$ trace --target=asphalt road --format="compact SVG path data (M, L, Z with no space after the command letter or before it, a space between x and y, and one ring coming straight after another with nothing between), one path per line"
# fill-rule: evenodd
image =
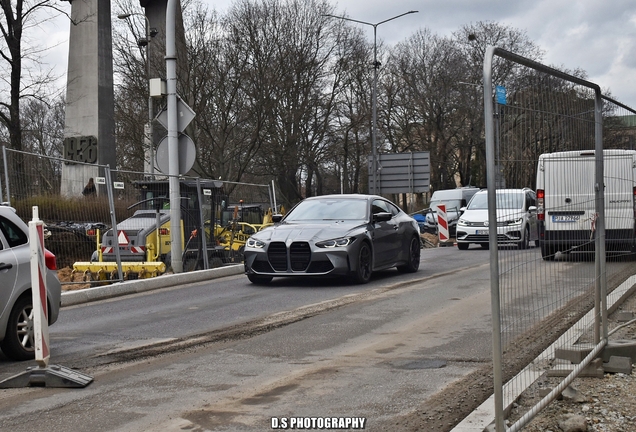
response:
M277 419L297 417L365 417L367 430L390 430L397 415L411 411L441 388L488 363L491 353L489 252L478 248L460 252L455 248L423 249L421 270L413 275L402 275L393 270L376 274L369 285L349 285L337 280L315 281L277 278L268 288L252 285L241 275L156 290L62 308L60 321L51 328L52 364L60 364L93 376L95 381L83 389L19 388L0 391L0 424L13 431L32 431L34 422L44 419L53 431L89 431L268 430ZM0 357L0 380L23 371L27 365L14 363ZM535 248L519 253L539 253Z

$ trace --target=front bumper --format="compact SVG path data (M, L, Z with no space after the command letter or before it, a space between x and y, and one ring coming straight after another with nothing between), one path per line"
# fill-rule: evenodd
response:
M289 247L281 242L272 242L262 249L252 248L245 248L244 256L245 273L266 276L329 276L348 275L352 270L353 266L350 258L351 246L344 248L324 248L312 247L306 242L294 242Z
M470 243L489 243L489 229L486 227L466 227L462 226L457 228L456 238L457 242ZM516 243L522 240L522 225L511 225L507 226L497 227L497 240L499 244Z

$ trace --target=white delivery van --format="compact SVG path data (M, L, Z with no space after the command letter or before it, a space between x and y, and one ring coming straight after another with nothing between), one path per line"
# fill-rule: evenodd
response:
M424 227L425 232L433 233L437 233L437 207L441 204L445 204L446 208L446 213L449 230L449 235L453 236L455 234L458 220L460 215L460 209L466 206L470 199L481 189L473 187L461 187L455 189L441 190L435 191L432 196L429 206L430 211L426 215Z
M553 260L555 252L592 251L594 247L596 215L595 206L595 151L568 151L543 154L539 157L536 184L539 227L539 240L543 260ZM636 151L607 149L603 151L604 165L604 195L606 251L632 251L635 245L636 183Z

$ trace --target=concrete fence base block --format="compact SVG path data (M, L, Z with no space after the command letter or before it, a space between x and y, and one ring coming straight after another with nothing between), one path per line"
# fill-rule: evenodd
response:
M630 357L611 356L608 362L603 363L603 367L605 372L612 373L632 374L632 362Z
M632 363L636 363L636 340L631 340L625 339L621 340L609 341L607 345L602 352L601 356L604 362L609 362L612 356L622 357L626 357L630 358Z
M628 311L621 311L616 314L616 318L618 322L627 322L632 320L636 317L635 316L634 312Z
M555 348L555 358L558 359L567 360L574 364L578 364L594 349L594 345L590 344L582 344L578 345L574 345L568 348Z
M578 376L583 377L592 377L603 378L604 374L603 363L600 358L596 358L589 363L580 373ZM574 369L576 365L557 365L551 369L547 370L546 374L550 377L564 377L570 374Z

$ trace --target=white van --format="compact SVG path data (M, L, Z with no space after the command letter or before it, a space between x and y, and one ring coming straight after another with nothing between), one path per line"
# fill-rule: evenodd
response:
M539 240L543 260L553 260L555 252L592 251L594 246L596 216L595 205L595 151L568 151L554 153L542 154L539 158L536 183L539 229ZM604 165L604 196L606 247L607 251L632 251L635 245L636 183L636 151L608 149L603 151Z
M461 187L455 189L441 190L435 191L432 196L429 206L430 210L426 215L426 219L424 225L424 232L437 233L437 206L441 204L446 204L446 213L450 236L455 235L458 220L460 215L460 209L466 206L470 199L481 189L472 187Z

